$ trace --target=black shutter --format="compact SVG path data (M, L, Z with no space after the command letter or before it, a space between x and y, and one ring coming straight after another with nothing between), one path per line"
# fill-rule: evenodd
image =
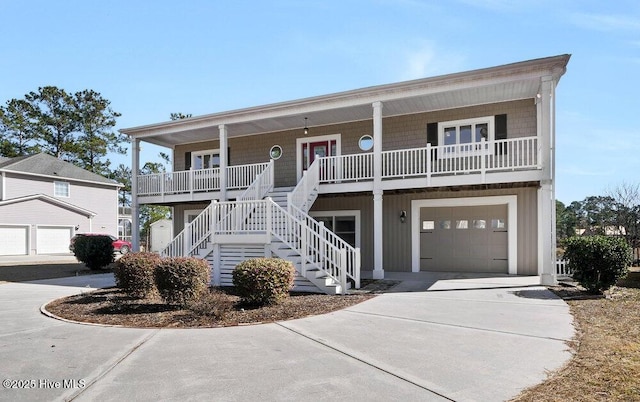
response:
M230 149L230 145L227 149L227 166L231 166L231 162L230 155L231 154Z
M439 123L436 122L432 123L428 123L427 126L427 142L431 144L431 146L437 146L438 144L438 124ZM437 159L437 150L434 150L433 154L434 156L433 160Z
M436 122L434 123L428 123L427 126L427 142L429 143L433 146L437 146L438 144L438 123Z
M185 170L189 170L191 167L191 152L187 152L185 153L184 162Z
M507 114L495 115L495 140L502 140L507 139ZM496 144L496 154L507 154L507 147L505 143Z

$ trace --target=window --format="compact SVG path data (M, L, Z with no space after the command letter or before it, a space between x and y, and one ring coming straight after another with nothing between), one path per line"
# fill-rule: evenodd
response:
M481 150L481 140L494 140L494 116L480 118L452 121L439 123L439 141L438 143L445 146L445 154L463 154ZM490 149L487 145L486 149Z
M198 151L192 152L191 168L195 170L203 169L216 168L220 167L220 154L218 149L213 150Z
M311 211L310 215L319 222L323 222L325 227L327 229L332 231L343 240L354 247L360 247L360 211L356 210L346 210L344 211Z
M433 230L435 227L435 222L431 220L426 220L422 222L422 229L425 230Z
M70 195L70 187L68 182L66 182L54 181L54 196L57 197L64 197L68 198Z
M278 159L282 156L282 150L281 146L277 145L272 146L269 153L271 159L277 160Z
M359 144L359 148L364 151L368 151L372 149L374 144L373 139L371 135L363 135L360 139L358 143Z

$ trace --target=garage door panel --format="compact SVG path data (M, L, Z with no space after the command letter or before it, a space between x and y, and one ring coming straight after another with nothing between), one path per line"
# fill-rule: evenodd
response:
M69 253L69 245L72 234L72 228L66 227L38 227L36 232L37 246L37 254L54 254Z
M0 226L0 255L24 255L28 254L28 226Z
M434 229L428 236L421 232L420 241L421 270L434 271L487 272L508 273L508 257L507 208L506 204L496 206L450 207L425 207L420 210L421 223L426 220L434 220ZM502 224L492 224L492 219Z

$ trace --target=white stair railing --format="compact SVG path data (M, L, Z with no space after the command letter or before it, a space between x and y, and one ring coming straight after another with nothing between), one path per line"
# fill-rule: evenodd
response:
M313 162L295 188L288 196L288 213L311 229L304 247L301 247L301 254L309 255L313 257L320 257L321 264L326 264L327 271L331 273L336 265L339 272L343 273L353 280L356 288L360 288L360 250L355 248L307 214L316 198L320 179L320 166L325 158L318 158ZM337 249L341 253L336 253Z
M267 163L262 171L257 175L253 181L241 195L237 199L242 201L249 200L258 200L262 199L273 189L274 183L274 162L272 158L269 163Z
M288 205L292 205L305 212L308 212L316 197L320 179L320 160L323 158L318 158L309 166L308 170L304 172L302 177L292 192L288 196Z
M211 236L211 226L217 222L232 219L241 222L249 211L243 210L236 210L235 213L233 208L227 208L221 215L221 208L214 207L217 203L215 200L206 208L175 237L160 253L161 255L174 257L179 256L194 256L207 247ZM238 199L247 200L252 199L251 197L260 197L255 199L259 199L265 196L273 187L274 180L273 163L272 159L255 178L251 184L242 194Z
M213 206L217 203L215 200L208 206L173 239L160 253L163 256L175 257L180 256L192 256L197 255L199 251L207 247L207 242L210 235L210 228L214 210Z

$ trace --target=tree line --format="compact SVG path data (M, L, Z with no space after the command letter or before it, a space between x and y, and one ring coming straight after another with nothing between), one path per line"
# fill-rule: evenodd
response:
M119 193L119 205L124 207L131 206L131 168L123 163L113 168L108 157L109 153L126 154L126 145L129 141L127 136L115 130L116 120L122 115L112 109L110 101L94 90L88 89L71 93L55 86L44 86L19 98L10 99L0 107L0 156L15 157L31 155L42 152L71 163L81 168L111 179L123 185ZM141 223L141 236L146 237L151 223L157 220L170 217L170 207L145 205L140 207ZM169 155L160 152L159 162L147 162L140 168L140 174L148 174L166 172L165 164L169 164ZM171 120L186 118L192 116L180 113L171 113Z
M562 247L568 238L577 235L601 235L616 236L624 238L630 246L637 250L634 259L640 259L640 184L623 183L607 191L604 195L590 196L581 201L573 201L568 206L556 200L556 231L558 243Z

